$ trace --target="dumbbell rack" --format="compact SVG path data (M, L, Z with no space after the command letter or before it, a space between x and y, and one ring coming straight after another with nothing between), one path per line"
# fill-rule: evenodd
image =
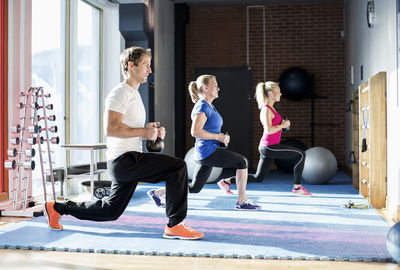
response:
M52 167L50 143L59 143L59 138L55 137L49 138L49 131L53 132L57 132L57 126L48 127L47 121L55 121L55 115L46 116L46 110L52 110L52 104L46 105L45 98L49 98L51 95L45 95L42 87L32 87L24 92L20 92L20 99L17 105L19 112L19 123L11 127L12 133L20 135L20 137L16 137L11 139L12 148L7 151L11 159L7 160L4 165L6 169L12 170L10 177L10 194L8 204L0 204L0 216L21 216L30 217L43 215L43 206L39 202L35 202L29 189L29 184L32 180L32 171L35 167L35 163L32 159L35 154L33 146L37 144L43 184L44 201L47 201L46 180L46 169L50 172L53 200L55 200L56 196L54 185L54 177L52 173ZM45 123L43 129L38 123L42 121ZM47 153L47 162L45 159L44 153ZM42 109L42 116L37 113ZM44 136L40 135L44 132Z

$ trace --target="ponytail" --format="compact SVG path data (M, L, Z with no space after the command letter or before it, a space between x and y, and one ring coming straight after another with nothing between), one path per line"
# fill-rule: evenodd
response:
M195 103L199 100L199 92L197 88L196 83L195 81L191 81L188 88L192 102Z
M191 81L189 84L188 88L191 98L192 102L195 103L200 99L200 95L201 95L203 91L202 87L204 86L202 85L208 85L210 80L210 79L214 78L215 80L215 76L211 75L201 75L195 80L197 81Z
M257 84L256 89L255 98L257 102L259 110L260 109L261 109L266 102L266 100L268 97L268 92L273 91L279 84L275 82L269 81L265 82L261 82Z
M257 102L258 106L258 107L260 110L265 103L265 99L264 90L265 83L263 82L261 82L257 84L256 89L255 98Z

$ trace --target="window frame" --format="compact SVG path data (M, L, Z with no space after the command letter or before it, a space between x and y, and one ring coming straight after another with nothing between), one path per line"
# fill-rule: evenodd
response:
M6 102L8 99L8 91L7 93L8 85L8 46L8 0L0 0L0 68L0 100L1 104L0 115L0 142L1 146L0 169L0 201L8 199L8 173L3 166L4 162L7 158L7 151L5 151L8 147L8 102Z
M71 28L71 24L77 23L77 14L71 13L72 9L77 10L77 1L72 2L68 0L66 2L66 35L65 39L66 43L65 45L66 51L65 58L66 56L66 63L65 76L66 80L65 95L65 113L66 118L65 127L65 140L66 144L71 143L71 126L70 122L71 118L71 87L74 79L71 74L72 65L74 65L74 63L71 64L71 50L77 50L76 37L75 38L72 36L77 34ZM103 120L102 112L103 88L103 81L102 77L103 71L103 9L96 2L98 1L79 0L99 10L99 80L99 96L98 101L99 129L99 135L98 140L101 141L102 140Z

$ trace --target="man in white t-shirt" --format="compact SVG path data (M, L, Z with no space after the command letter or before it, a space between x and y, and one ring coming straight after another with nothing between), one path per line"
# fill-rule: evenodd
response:
M165 127L159 127L160 122L150 122L145 126L145 109L139 91L140 84L146 82L148 76L151 72L151 50L138 47L132 47L125 50L121 56L121 69L125 80L114 88L108 95L105 101L104 123L107 140L107 163L108 171L112 178L111 195L100 200L81 202L68 201L64 203L50 202L45 203L45 212L50 230L62 230L63 226L59 223L60 215L71 215L79 219L97 221L107 221L116 220L125 210L132 196L139 181L155 183L165 180L166 184L166 211L169 221L165 227L163 237L167 238L190 239L202 239L204 235L188 227L184 222L187 211L188 180L186 163L181 159L161 154L142 153L142 139L154 140L158 137L165 138Z

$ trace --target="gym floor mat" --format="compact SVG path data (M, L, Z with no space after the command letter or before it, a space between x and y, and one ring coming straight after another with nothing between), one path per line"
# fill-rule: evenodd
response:
M189 194L189 208L186 223L206 235L204 239L195 241L162 239L163 230L167 220L164 209L158 208L151 202L146 193L149 189L164 185L143 184L139 185L127 209L118 220L111 222L95 222L78 220L69 216L62 216L61 223L64 227L63 231L49 231L44 217L40 217L18 223L0 227L0 248L61 251L176 256L281 259L356 261L369 261L386 262L392 260L386 248L386 235L390 227L374 208L363 209L345 208L341 207L350 200L357 204L364 204L368 202L352 187L350 178L342 172L338 172L328 185L304 185L314 196L302 197L292 195L291 190L293 183L292 175L272 171L262 183L248 183L247 197L263 207L261 211L240 211L234 210L237 197L233 195L226 195L220 191L216 184L207 184L199 194ZM234 184L231 189L236 193Z

